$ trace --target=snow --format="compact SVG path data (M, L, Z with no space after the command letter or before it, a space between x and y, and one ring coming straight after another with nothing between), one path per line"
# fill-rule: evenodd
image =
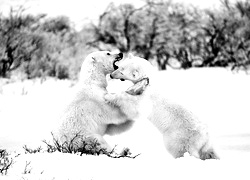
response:
M208 69L179 70L171 70L160 72L158 86L163 95L169 99L183 105L195 114L208 125L217 150L221 160L209 160L203 161L185 154L184 158L174 159L164 150L161 135L150 122L139 119L130 131L116 136L105 136L106 140L113 146L117 145L117 152L124 147L129 147L134 155L141 153L136 159L123 158L115 159L104 156L97 156L56 153L47 153L25 154L22 148L25 144L29 147L34 148L43 145L42 140L51 138L50 132L56 125L56 120L60 112L70 99L75 90L74 82L49 79L42 83L38 80L26 80L21 82L7 83L0 79L0 149L6 149L14 155L21 154L14 158L14 163L7 176L0 175L0 179L23 179L27 180L40 179L92 179L96 180L101 179L207 179L249 179L250 145L250 113L249 109L250 76L243 73L233 73L225 69L216 68ZM119 92L127 88L131 83L111 80L107 89L111 92ZM24 173L25 167L30 173Z

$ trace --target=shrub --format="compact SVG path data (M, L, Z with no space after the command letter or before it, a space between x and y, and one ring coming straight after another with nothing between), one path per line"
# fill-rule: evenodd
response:
M78 134L77 134L70 140L66 142L66 140L64 143L60 143L58 139L55 138L53 134L52 133L53 140L52 144L50 143L45 140L43 141L47 146L47 152L52 153L57 151L65 153L70 153L77 154L81 156L84 154L94 155L98 155L103 154L109 156L107 157L116 158L136 158L139 154L132 156L132 153L131 153L129 148L124 148L122 152L120 153L116 153L115 151L115 147L109 152L105 149L101 147L100 143L95 139L89 139L83 138ZM75 140L79 138L81 139L80 144L81 145L77 144Z
M13 163L13 159L9 157L9 153L6 152L8 151L0 149L0 174L5 175L6 175L8 170L11 166Z
M67 66L59 64L58 66L57 64L56 71L56 77L59 79L68 79L69 77L69 70Z
M25 154L33 154L38 153L42 151L42 147L40 145L38 148L34 149L28 148L27 145L24 145L23 148L25 150Z

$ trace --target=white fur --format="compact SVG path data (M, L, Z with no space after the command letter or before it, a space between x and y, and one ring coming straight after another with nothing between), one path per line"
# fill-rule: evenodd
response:
M144 78L149 78L149 84L141 95L136 95L132 96L127 94L115 94L106 95L105 99L118 105L122 110L125 103L126 107L126 114L132 109L132 114L136 114L133 107L137 109L137 114L144 114L158 129L162 133L164 144L168 152L175 158L182 157L186 151L187 152L196 157L202 159L218 158L213 149L212 145L210 144L210 140L206 126L202 123L189 111L177 104L171 103L157 92L156 88L153 84L155 71L152 65L144 59L137 57L131 57L118 63L119 68L111 74L113 78L129 80L136 83ZM131 108L128 108L130 104Z
M125 123L128 127L129 121L129 117L124 113L117 107L106 103L103 97L107 92L106 88L107 84L106 79L106 75L114 70L113 68L113 64L117 56L118 55L107 51L99 51L90 54L87 56L82 65L80 74L80 78L75 96L66 108L62 114L60 120L58 129L55 132L56 137L63 143L69 143L75 136L79 137L74 140L74 148L78 148L81 147L81 143L83 138L87 138L94 139L98 140L102 147L109 150L110 148L106 141L104 140L103 135L108 131L109 125L121 125L120 129L125 130L126 127L121 126Z

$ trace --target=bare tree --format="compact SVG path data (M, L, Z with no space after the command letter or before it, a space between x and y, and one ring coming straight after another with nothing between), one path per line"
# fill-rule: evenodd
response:
M95 33L95 38L93 41L89 42L90 45L96 47L100 49L102 43L108 44L117 47L120 51L127 52L133 50L134 42L136 34L140 32L140 25L133 17L136 13L137 12L142 10L146 7L144 6L139 8L135 8L133 5L129 4L124 4L117 7L113 4L111 3L108 7L103 14L100 15L98 25L93 24L93 28Z
M33 33L32 30L37 22L42 16L35 17L28 15L22 15L25 10L23 7L20 7L16 10L12 8L11 9L8 17L0 16L0 59L0 76L6 77L8 71L12 71L16 69L25 61L30 61L33 53L39 49L42 44L42 37L38 34Z

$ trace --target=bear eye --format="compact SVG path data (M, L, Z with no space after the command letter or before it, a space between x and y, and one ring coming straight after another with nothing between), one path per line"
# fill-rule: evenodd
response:
M107 53L107 55L110 55L110 53Z

